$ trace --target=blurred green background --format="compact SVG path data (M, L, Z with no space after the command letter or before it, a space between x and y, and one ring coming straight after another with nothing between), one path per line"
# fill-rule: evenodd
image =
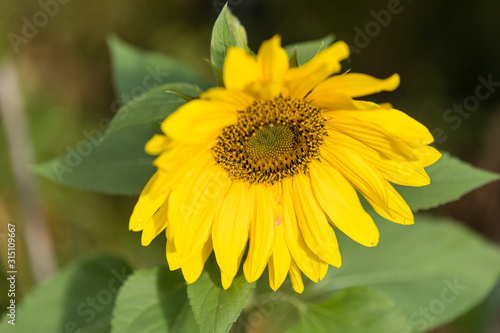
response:
M392 0L352 1L232 0L228 5L246 27L251 48L256 51L261 41L277 33L283 35L283 44L320 38L332 33L352 46L352 55L343 68L384 78L397 71L403 79L398 91L373 96L372 101L387 101L427 125L436 136L437 146L477 166L500 173L500 82L500 7L500 2L493 0L455 1ZM106 38L113 33L126 41L146 49L155 50L174 56L211 78L211 70L203 58L208 58L211 28L224 2L217 0L179 0L165 1L113 0L96 2L79 0L25 1L0 0L0 61L10 58L15 62L19 73L24 105L35 161L42 162L61 154L85 138L83 131L99 128L100 121L112 117L116 110ZM128 219L136 198L103 196L62 187L35 177L36 200L41 216L49 224L58 267L96 251L120 253L138 267L164 262L164 238L159 236L147 249L140 246L140 234L128 232ZM500 244L500 186L498 182L481 188L458 201L435 210L435 214L446 215L462 221L492 241ZM9 150L8 142L17 139L6 135L4 119L0 118L0 205L1 241L5 240L6 223L14 221L18 226L20 272L29 272L23 246L21 223L28 213L22 211L18 188L12 170L23 166L12 165L12 155L18 153ZM497 313L500 308L500 287L485 303L452 325L442 328L438 332L500 332ZM26 23L37 20L40 11L47 12L48 20L21 42L13 36L23 36ZM19 290L25 294L34 286L29 274L20 274ZM488 97L477 98L478 84L483 97L490 88Z

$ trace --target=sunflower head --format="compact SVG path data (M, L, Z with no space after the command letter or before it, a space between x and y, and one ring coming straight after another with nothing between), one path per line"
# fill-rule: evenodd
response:
M403 224L413 224L412 212L390 183L422 187L430 182L424 168L433 163L441 156L430 144L434 139L424 126L402 112L387 106L353 98L384 91L393 91L399 84L399 76L395 74L387 79L377 79L364 74L352 73L336 75L341 69L340 62L349 55L346 43L338 42L326 48L302 66L292 67L278 35L262 44L256 56L236 47L229 48L223 67L224 87L213 88L201 94L200 98L186 103L162 123L163 135L155 135L146 146L146 152L159 155L155 162L157 170L142 192L130 220L130 230L142 231L142 244L147 245L164 229L167 237L166 256L171 269L181 268L187 282L191 283L198 278L209 255L213 252L220 268L223 287L228 289L243 260L243 272L249 282L257 280L267 266L271 288L277 290L288 274L297 293L303 290L302 273L315 283L324 277L330 264L340 268L341 260L334 229L338 229L362 245L375 247L379 238L378 230L370 216L362 208L357 193L363 195L378 214L391 221Z

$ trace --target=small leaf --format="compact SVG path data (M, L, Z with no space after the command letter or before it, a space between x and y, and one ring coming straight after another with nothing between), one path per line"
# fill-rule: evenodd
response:
M124 104L133 99L156 87L167 83L184 82L199 85L202 89L206 89L211 86L210 82L189 67L181 63L177 60L160 53L156 52L141 50L121 40L115 36L108 37L108 46L110 50L116 93L120 101Z
M220 271L213 256L207 262L203 272L197 281L188 286L188 293L190 302L197 322L202 332L213 332L217 333L222 332L228 332L231 326L238 317L255 285L255 283L248 283L241 272L236 276L230 288L225 291L222 287L220 276Z
M160 133L159 124L155 122L129 127L108 136L103 140L100 130L84 131L85 135L90 140L83 140L73 148L67 148L68 153L52 160L32 167L34 172L57 183L76 188L112 194L139 194L156 169L152 164L155 157L145 154L144 147L147 141L156 133Z
M426 186L420 187L394 186L411 208L415 211L432 208L445 203L456 200L465 194L487 183L500 179L500 175L474 167L444 152L443 156L434 164L426 168L426 170L431 180L431 184Z
M337 293L327 301L321 304L306 306L303 307L301 313L301 319L298 325L288 332L326 333L335 332L358 333L400 333L404 332L407 324L406 319L396 307L393 301L389 298L378 292L366 287L356 287L343 290Z
M111 122L106 132L106 136L124 128L135 125L149 122L162 120L178 109L182 105L186 102L182 96L198 96L198 90L196 86L180 83L170 83L153 89L127 103L121 107ZM166 91L176 92L173 94Z
M131 272L129 265L124 261L118 258L106 256L102 256L78 262L64 269L54 277L40 285L19 304L16 303L16 316L15 327L6 322L11 319L4 315L0 324L0 332L69 332L92 333L109 333L111 326L111 313L114 301L120 287Z
M298 65L302 65L308 61L324 48L332 44L335 39L335 35L329 35L324 38L316 40L298 43L293 44L283 47L291 59L296 49L297 55Z
M236 46L248 51L246 32L244 28L236 17L230 11L226 4L223 8L214 24L212 34L210 52L212 65L221 72L222 72L224 60L228 49L230 47ZM222 81L220 77L216 76L219 82Z
M150 333L183 332L199 332L187 298L186 287L184 280L179 272L170 272L166 265L136 271L125 283L119 292L113 312L112 327L112 333L127 333L146 332Z

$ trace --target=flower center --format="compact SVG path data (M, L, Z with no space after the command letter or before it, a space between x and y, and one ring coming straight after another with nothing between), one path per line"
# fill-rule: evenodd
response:
M233 181L245 181L252 184L265 183L271 184L301 172L307 172L310 161L319 156L319 149L322 144L327 133L324 126L324 121L319 109L312 107L309 103L302 100L293 100L289 98L277 97L272 100L262 101L256 101L245 110L238 111L238 119L237 123L224 128L212 150L216 162L220 164Z
M255 159L265 159L274 158L283 155L293 149L294 139L295 137L293 132L285 126L281 125L275 126L272 123L256 131L248 140L245 145L248 152L249 156Z

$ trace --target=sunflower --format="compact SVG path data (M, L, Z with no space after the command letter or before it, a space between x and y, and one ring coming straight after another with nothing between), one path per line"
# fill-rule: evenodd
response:
M404 113L391 107L354 99L361 96L397 89L400 77L396 74L386 79L377 79L367 75L355 73L336 75L341 69L340 61L348 57L348 46L343 42L337 42L320 52L303 66L292 66L278 35L262 44L256 56L236 47L229 48L223 66L223 86L210 89L197 98L185 104L163 122L161 128L164 135L155 135L146 145L146 153L158 155L154 163L157 170L141 193L130 220L130 230L142 232L142 245L148 245L162 230L166 232L166 257L171 270L181 269L188 284L197 280L209 255L213 251L221 273L222 286L226 289L230 286L244 257L243 272L248 282L257 281L267 266L271 289L277 290L289 274L294 289L300 293L304 287L301 273L316 283L324 277L330 265L340 267L341 259L334 227L364 246L376 246L379 239L379 232L371 217L362 207L357 192L364 196L376 212L388 220L402 224L413 224L413 216L409 207L391 185L424 186L430 182L424 168L439 159L440 153L428 145L434 141L427 128Z

